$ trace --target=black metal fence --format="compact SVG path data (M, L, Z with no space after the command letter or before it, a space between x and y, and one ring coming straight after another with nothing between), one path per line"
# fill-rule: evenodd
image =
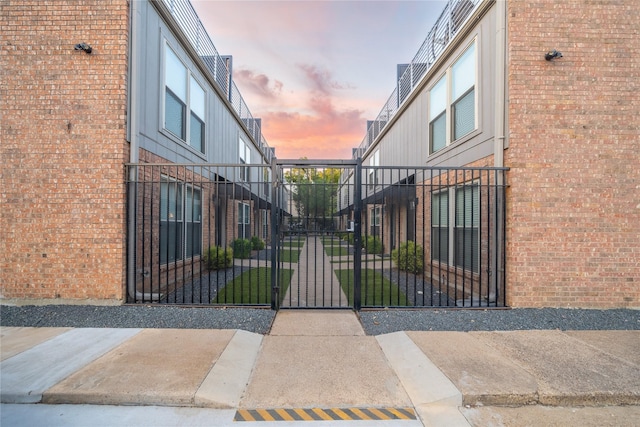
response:
M506 305L505 290L505 168L406 168L362 166L362 204L360 217L363 249L361 279L362 307L501 307Z
M406 168L363 166L357 161L316 164L309 161L298 166L274 162L270 165L138 164L128 166L129 227L128 276L128 302L200 305L269 305L273 308L384 307L505 307L505 168Z
M129 242L128 265L128 302L151 302L171 304L271 305L271 292L270 256L267 244L271 238L271 214L274 204L271 198L271 166L238 164L224 165L135 164L128 166L129 216L129 234L136 236Z

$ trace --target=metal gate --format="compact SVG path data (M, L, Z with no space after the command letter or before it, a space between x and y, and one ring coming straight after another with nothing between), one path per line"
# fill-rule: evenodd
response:
M363 166L359 161L274 160L271 165L225 164L128 164L128 224L127 302L188 305L269 306L274 309L291 308L432 307L505 307L505 168L423 168Z
M356 272L360 272L361 246L355 236L361 235L337 213L340 190L352 195L355 194L355 183L345 182L345 177L352 176L359 165L356 161L331 161L285 160L277 162L277 172L273 198L282 203L284 213L277 221L275 217L272 222L277 228L272 236L271 246L275 248L272 268L273 280L276 284L272 306L277 308L359 308L359 278Z

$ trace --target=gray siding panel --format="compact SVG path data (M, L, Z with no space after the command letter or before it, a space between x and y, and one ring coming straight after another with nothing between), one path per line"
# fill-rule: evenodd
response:
M363 160L363 165L369 165L369 159L376 150L380 149L380 166L462 166L493 154L495 87L495 62L493 53L495 49L495 7L492 7L460 41L439 67L434 67L429 73L418 91L396 116L376 145L370 148ZM429 155L429 121L428 116L429 90L466 49L475 38L477 46L478 75L476 85L478 124L477 130L436 153Z
M150 2L143 2L140 6L139 19L134 26L139 42L138 50L143 57L140 61L140 74L133 77L139 90L138 96L143 106L138 116L142 122L138 124L139 136L139 146L164 158L169 161L179 163L237 163L239 159L238 140L241 134L246 142L252 146L251 163L261 162L262 155L225 101L218 94L210 82L203 74L180 41ZM163 130L162 106L164 89L163 66L162 59L165 39L205 90L206 96L205 138L206 144L204 154L200 153Z

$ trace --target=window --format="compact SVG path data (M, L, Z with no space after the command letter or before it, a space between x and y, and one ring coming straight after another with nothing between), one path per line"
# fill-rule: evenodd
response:
M181 140L188 143L192 147L201 152L205 151L205 94L204 90L170 47L165 44L165 83L164 106L164 128ZM187 122L187 111L189 111L189 119Z
M432 259L437 260L441 262L448 263L449 243L449 191L444 191L432 195L431 218L431 225L432 229L431 238L431 247Z
M371 167L372 167L369 171L369 178L368 183L371 187L379 184L379 173L378 169L374 169L380 165L380 151L378 148L372 155L369 161Z
M262 210L262 238L266 241L268 240L269 234L269 218L270 212L267 210Z
M452 94L453 102L452 107L453 129L453 140L456 140L469 133L475 129L475 77L476 73L475 66L475 44L472 44L467 50L458 60L452 68Z
M479 185L466 185L455 190L456 196L456 212L454 236L455 236L455 249L454 264L459 267L476 272L478 272L479 246Z
M430 94L430 130L431 152L435 152L445 147L446 145L446 100L447 96L446 89L446 76L439 80L431 91Z
M201 190L162 176L160 192L160 262L164 264L200 255L202 246L202 235L201 217L202 213L201 196Z
M248 145L241 139L239 141L239 161L241 165L245 165L250 163L250 150ZM249 182L250 178L249 167L245 166L240 168L240 180L244 182Z
M189 144L194 148L201 152L204 152L204 125L205 103L205 93L201 86L193 78L191 81L191 101L190 128Z
M430 92L429 111L429 125L430 153L434 153L442 149L476 129L476 55L474 42L433 87Z
M480 221L479 188L478 184L468 184L432 194L431 215L431 224L432 228L431 239L432 259L447 263L452 259L454 265L475 272L479 272L479 227ZM453 221L449 220L451 215L455 216ZM454 201L451 207L450 201Z
M370 234L373 236L379 236L380 232L381 209L381 206L377 206L370 210L371 219L370 217L370 226L371 230Z
M248 239L251 237L250 222L250 205L245 203L240 202L238 205L238 238Z

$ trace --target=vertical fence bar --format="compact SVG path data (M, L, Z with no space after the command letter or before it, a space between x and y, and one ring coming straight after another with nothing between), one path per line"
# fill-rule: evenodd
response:
M361 236L362 231L361 227L362 213L362 159L358 157L354 171L354 229L354 311L360 311L362 306L361 293L362 289L361 282L361 259L362 255Z

